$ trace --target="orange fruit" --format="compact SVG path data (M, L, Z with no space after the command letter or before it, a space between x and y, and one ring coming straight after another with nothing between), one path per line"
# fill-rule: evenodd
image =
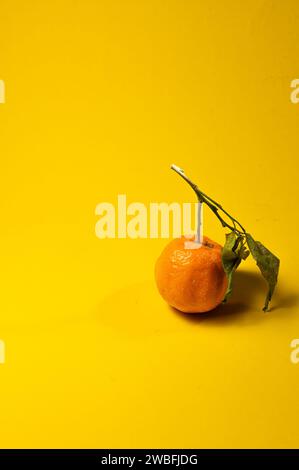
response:
M200 313L207 312L213 309L221 303L224 297L227 287L227 277L222 266L221 255L222 247L217 243L204 236L202 245L198 247L194 241L194 236L190 237L183 237L172 240L164 249L156 262L155 271L155 276L158 289L161 295L168 304L183 312L190 313Z

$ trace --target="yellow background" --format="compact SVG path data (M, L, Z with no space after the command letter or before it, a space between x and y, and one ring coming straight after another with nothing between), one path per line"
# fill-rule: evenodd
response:
M6 103L0 105L0 217L0 337L6 343L6 363L0 366L0 447L293 447L299 445L299 365L290 363L290 340L299 337L298 276L298 139L299 105L290 103L291 81L299 76L299 9L296 0L273 1L77 0L32 1L0 0L0 77L6 83ZM236 216L252 234L281 258L280 282L269 315L261 311L266 288L252 261L247 259L236 278L234 295L228 305L205 317L191 318L170 310L157 293L153 277L154 262L168 240L98 240L95 235L95 206L102 201L116 203L117 194L127 194L128 202L194 202L192 191L168 167L173 162L183 167L199 186ZM206 208L204 232L222 244L225 232Z

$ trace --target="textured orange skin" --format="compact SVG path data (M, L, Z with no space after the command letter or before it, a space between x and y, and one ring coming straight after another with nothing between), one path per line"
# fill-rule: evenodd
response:
M202 313L210 311L219 305L223 300L227 287L227 277L222 266L221 257L221 253L222 247L217 243L204 236L202 246L198 248L192 249L188 248L188 242L193 241L195 237L183 237L172 240L165 248L162 252L156 263L155 270L155 276L158 289L161 295L168 304L183 312L190 313Z

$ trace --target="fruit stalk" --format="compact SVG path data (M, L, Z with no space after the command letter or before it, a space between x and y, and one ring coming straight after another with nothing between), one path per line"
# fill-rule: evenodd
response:
M202 202L198 201L197 206L197 231L195 239L195 243L198 244L199 248L202 245L203 241L203 209Z
M195 242L198 246L199 248L202 244L203 240L203 209L202 205L203 201L198 197L197 210L197 230L195 238ZM172 169L178 173L181 177L187 181L190 186L191 186L198 196L196 189L197 188L191 180L185 175L183 170L176 165L172 164L170 169Z
M187 177L182 169L175 165L171 165L171 168L183 178L192 188L197 196L199 204L205 203L212 211L219 220L223 227L230 229L230 233L226 235L226 241L222 251L222 264L228 278L228 287L224 299L226 301L232 290L232 278L233 274L241 262L247 258L250 252L256 263L262 275L268 284L268 290L263 310L267 311L277 283L280 261L277 257L260 242L254 239L236 219L232 216L218 203L204 193ZM222 217L223 213L229 220L229 222ZM248 246L249 250L247 250L246 245Z
M199 202L204 203L208 206L220 221L223 227L229 228L233 232L238 236L242 235L244 236L246 232L245 228L218 203L212 199L200 190L197 185L192 182L189 177L187 177L182 169L176 165L172 164L170 168L178 174L189 184L196 194ZM230 223L224 220L219 213L220 210L223 213L230 219Z

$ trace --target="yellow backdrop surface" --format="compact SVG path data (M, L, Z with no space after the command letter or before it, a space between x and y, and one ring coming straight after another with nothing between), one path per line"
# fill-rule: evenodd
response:
M299 366L290 362L290 342L299 335L298 272L298 140L299 104L290 102L291 81L299 77L299 9L296 0L207 1L143 0L56 0L34 1L0 0L0 77L6 85L6 102L0 105L0 337L6 345L5 363L0 365L0 447L290 447L299 446ZM261 312L266 287L252 260L247 260L236 277L234 293L229 304L202 318L185 316L168 308L157 292L153 274L154 264L167 239L98 239L95 234L95 206L102 201L116 203L117 194L126 194L129 202L194 202L192 191L168 168L173 162L183 167L199 186L237 217L253 235L281 258L280 282L269 314ZM204 232L222 244L225 232L206 208Z

